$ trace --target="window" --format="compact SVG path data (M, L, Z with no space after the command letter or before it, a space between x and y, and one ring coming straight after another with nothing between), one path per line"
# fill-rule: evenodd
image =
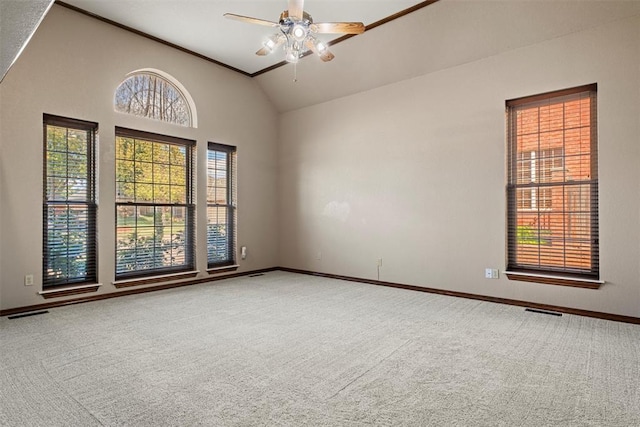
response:
M595 279L599 277L598 209L596 102L596 84L507 102L508 140L508 270L535 273L551 273Z
M236 147L209 142L208 146L207 161L207 234L208 264L209 268L234 265L236 261L235 256L235 221L236 212L235 189Z
M97 126L98 124L48 115L44 115L44 144L43 241L43 289L60 285L93 283L97 283L96 236L96 223L97 209L95 193L95 157Z
M116 279L190 271L194 269L194 212L192 178L193 148L196 142L182 139L121 128L116 129Z
M536 151L522 151L517 153L518 158L517 163L518 183L548 182L553 181L553 173L562 173L563 155L563 148L552 149ZM536 209L539 207L543 209L548 209L552 207L553 198L551 189L543 187L541 188L520 188L518 191L517 204L519 209Z
M179 88L180 84L168 75L161 75L159 70L142 70L133 73L123 82L116 89L114 102L116 111L154 119L184 126L194 126L192 118L192 110L187 92Z

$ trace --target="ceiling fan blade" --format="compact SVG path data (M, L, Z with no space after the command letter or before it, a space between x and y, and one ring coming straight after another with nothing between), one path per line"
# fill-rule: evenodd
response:
M325 62L328 62L334 59L335 55L328 50L325 51L325 52L320 55L320 59Z
M303 17L303 6L304 0L289 0L288 5L288 16L290 17L294 17L298 19L302 19Z
M316 45L312 40L308 39L305 42L306 47L312 51L319 56L322 61L326 62L331 61L336 56L330 52L326 47L327 46L324 47L322 53L318 50Z
M364 32L365 28L364 24L360 22L327 22L323 23L313 23L310 27L311 31L322 34L360 34Z
M262 25L274 27L279 27L279 23L274 22L256 18L239 15L231 13L225 13L223 16L227 18L240 21L249 23Z
M256 51L256 55L261 56L265 56L271 53L273 51L271 50L270 50L265 47L264 47Z

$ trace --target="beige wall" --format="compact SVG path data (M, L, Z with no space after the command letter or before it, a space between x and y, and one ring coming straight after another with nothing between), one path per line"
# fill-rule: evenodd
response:
M37 293L41 288L42 238L42 113L99 122L99 229L99 269L100 293L113 292L115 231L114 186L114 126L121 126L197 140L197 206L206 204L206 145L208 140L238 146L238 245L248 247L248 259L240 261L240 271L248 271L277 265L277 209L276 168L277 116L271 104L257 84L247 77L61 7L54 6L19 59L11 69L0 86L1 127L0 132L0 308L5 309L46 302ZM184 85L195 101L198 117L198 129L191 129L113 112L113 92L128 73L141 68L155 68L170 74ZM198 208L197 221L197 265L201 277L206 277L206 211ZM35 285L27 287L23 284L26 273L35 275Z
M277 265L366 278L378 278L377 259L383 258L380 280L640 317L640 17L636 17L499 54L278 116L256 81L194 57L54 5L24 53L0 85L0 309L40 304L42 240L42 113L46 113L99 122L99 265L100 293L114 292L114 126L121 126L198 140L198 182L204 183L206 141L238 145L239 169L239 246L247 245L250 257L240 263L243 272ZM579 289L483 278L484 267L505 268L505 147L504 100L594 82L599 86L601 272L607 283L598 290ZM113 92L129 71L152 67L167 72L182 83L194 98L198 111L198 129L189 129L113 112ZM206 266L205 209L198 209L197 266L202 272ZM197 186L197 205L205 205L206 187ZM35 275L35 286L23 286L25 274ZM292 131L293 122L305 131ZM397 68L397 63L378 66Z
M279 180L280 202L280 255L283 266L372 279L377 279L377 258L383 258L380 280L640 317L640 56L640 18L636 17L499 54L476 61L281 115ZM510 281L502 275L498 280L484 279L484 268L505 268L505 100L598 82L601 278L607 282L598 290L592 290ZM304 123L305 133L291 132L289 123Z

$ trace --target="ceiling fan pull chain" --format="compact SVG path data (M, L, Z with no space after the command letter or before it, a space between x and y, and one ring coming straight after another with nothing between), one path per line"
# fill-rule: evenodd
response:
M292 64L294 65L294 77L293 82L296 83L297 83L298 79L297 81L297 63Z

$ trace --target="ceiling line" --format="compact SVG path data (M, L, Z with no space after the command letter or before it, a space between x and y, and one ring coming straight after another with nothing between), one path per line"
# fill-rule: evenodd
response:
M285 60L253 73L247 72L181 46L139 30L117 22L73 5L64 2L60 0L55 0L55 4L59 5L68 9L97 20L154 41L167 46L228 69L248 77L252 78L288 64ZM365 27L365 32L406 15L437 2L438 0L426 0L380 20L370 24ZM355 36L354 34L347 34L327 43L330 46L334 45ZM304 53L303 57L312 53L309 51Z
M86 10L59 0L55 0L55 4L59 5L89 17L96 19L100 21L117 27L124 30L176 49L199 58L239 73L248 77L253 77L250 73L244 71L206 56L191 50L144 32L93 13Z

